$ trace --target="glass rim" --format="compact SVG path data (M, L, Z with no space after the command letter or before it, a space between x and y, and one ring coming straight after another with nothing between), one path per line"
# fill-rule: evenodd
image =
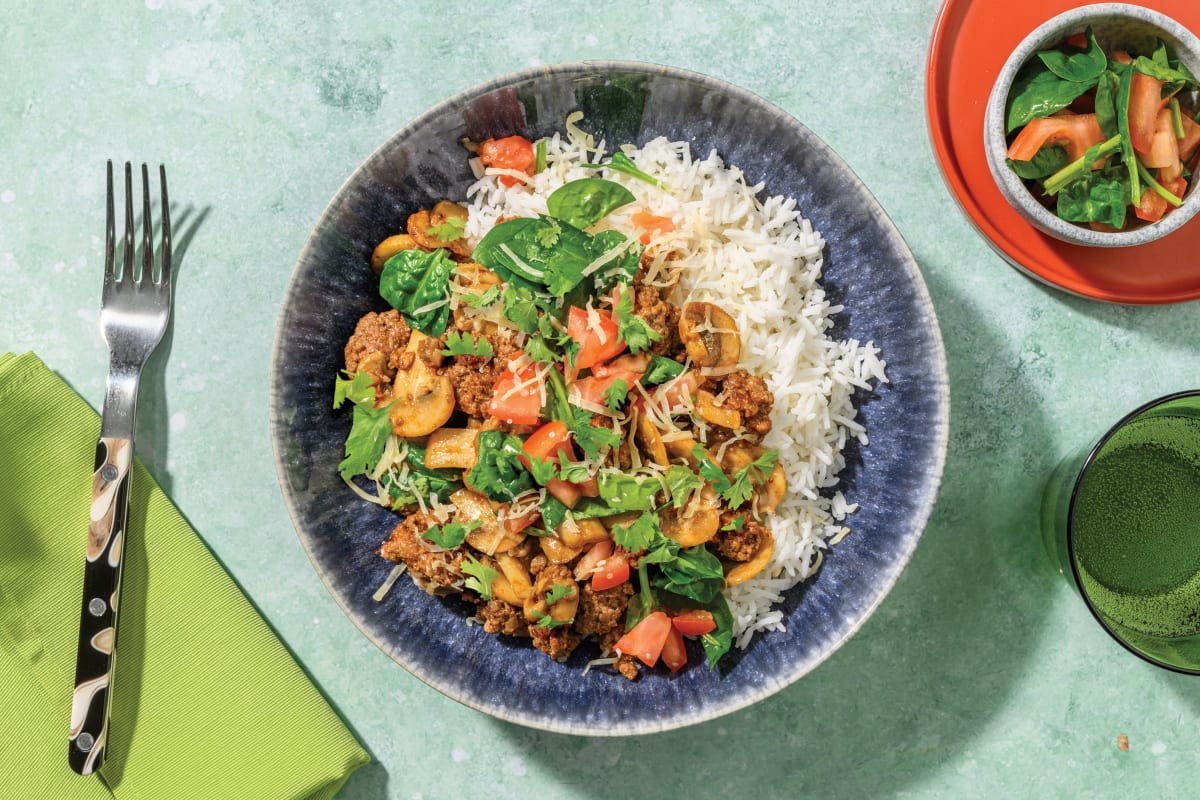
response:
M1066 532L1067 558L1075 585L1093 617L1110 636L1129 652L1154 665L1181 674L1200 675L1200 668L1187 668L1167 663L1141 651L1128 642L1109 625L1093 602L1083 584L1078 568L1075 554L1073 518L1080 487L1090 467L1100 452L1116 433L1142 414L1167 403L1190 397L1200 397L1200 389L1178 391L1153 399L1130 411L1110 427L1091 449L1082 464L1072 486L1066 517Z

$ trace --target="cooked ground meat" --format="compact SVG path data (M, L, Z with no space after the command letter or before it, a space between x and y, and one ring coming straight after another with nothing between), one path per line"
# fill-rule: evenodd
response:
M596 592L588 581L582 588L579 610L574 626L576 631L584 636L592 635L596 637L603 652L611 652L616 642L624 632L624 621L629 598L633 591L630 582Z
M454 551L433 551L421 542L420 537L437 523L437 519L427 512L416 511L410 514L392 531L388 541L382 545L378 553L384 558L397 563L404 562L414 577L422 577L442 586L452 586L462 579L460 566L462 555Z
M622 675L630 680L636 680L639 675L639 661L635 656L627 654L622 654L618 659L614 665L615 669Z
M381 313L369 312L358 321L354 332L343 349L347 372L353 374L362 368L372 373L376 378L388 383L397 369L397 359L409 342L411 330L398 311L394 309Z
M743 425L747 430L763 436L771 429L770 413L773 406L774 397L764 381L760 378L749 373L745 370L740 369L722 378L719 397L722 401L722 407L738 411L742 415Z
M653 343L650 349L652 353L672 357L683 349L678 332L679 308L663 299L660 291L657 287L642 285L635 282L634 311L654 330L660 335L659 340Z
M485 603L480 603L477 608L476 618L483 623L484 631L490 634L502 633L514 636L529 636L528 626L520 610L500 600L493 599Z
M450 378L454 388L458 408L469 416L479 419L486 419L487 409L493 397L493 387L499 375L499 370L491 359L474 356L456 356L453 364L445 368L442 374Z
M770 535L764 527L751 518L750 514L744 510L726 510L722 512L720 519L720 528L711 543L716 544L718 556L731 561L745 562L750 560L759 552L765 537ZM740 517L744 519L741 531L724 529Z
M551 629L544 628L537 625L531 625L529 631L534 646L546 653L555 660L561 660L569 657L579 643L581 637L569 626L563 626Z

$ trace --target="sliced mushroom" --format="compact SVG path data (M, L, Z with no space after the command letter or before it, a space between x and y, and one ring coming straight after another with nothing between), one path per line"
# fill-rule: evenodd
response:
M426 466L431 469L451 468L458 469L471 469L477 462L477 443L480 430L467 428L449 428L441 427L430 434L426 445L425 460Z
M669 452L672 457L685 459L690 465L694 465L698 462L693 452L698 442L692 437L684 435L680 437L664 438L664 443L665 449Z
M500 554L496 558L497 563L514 594L522 603L528 598L532 591L532 581L528 570L520 560L508 554Z
M526 598L519 595L509 580L503 575L499 575L492 581L491 588L491 592L494 597L508 604L518 608L522 608Z
M706 390L699 390L696 396L695 408L696 414L709 423L733 430L742 427L742 415L735 409L724 407L718 404L714 395Z
M547 615L555 622L566 623L574 620L578 608L579 598L579 588L570 570L566 566L556 565L545 568L539 572L530 596L524 601L524 612L526 620L532 623L538 622ZM550 606L546 602L546 595L551 592L556 584L566 587L566 594Z
M411 235L405 234L396 234L386 238L376 246L372 254L371 261L372 267L376 274L381 273L386 262L394 255L403 250L413 249L418 247L417 243Z
M645 414L640 414L637 419L636 436L636 441L649 458L661 466L669 466L669 460L666 447L659 429Z
M444 210L448 207L460 208L465 215L460 217L457 213L450 215L465 220L466 209L451 203L438 203L433 211L423 209L409 216L407 223L407 231L421 247L430 250L446 248L454 255L464 259L471 255L471 248L467 240L460 235L444 239L433 232L447 222L447 215L436 209L440 208Z
M775 510L786 494L787 488L787 479L783 469L777 462L764 485L759 486L756 490L755 506L760 514L770 513Z
M563 564L569 562L578 556L583 550L569 547L556 536L543 536L539 540L543 553L552 564Z
M467 525L478 520L480 524L466 535L466 542L481 552L492 555L508 552L521 543L526 536L523 532L513 533L500 523L490 502L485 496L466 489L459 489L450 495L450 499L456 508L456 521Z
M580 550L597 542L611 538L611 534L599 520L593 519L573 520L567 519L561 524L558 530L558 535L564 545L571 549Z
M663 534L685 548L706 543L716 535L720 522L719 498L710 484L706 482L699 496L693 499L682 509L668 508L660 513L661 529Z
M413 353L412 357L402 359L409 362L408 368L396 372L390 396L384 398L386 402L396 401L388 415L395 435L407 438L426 436L442 426L451 416L455 408L455 397L453 387L448 377L439 375L421 358L417 357L421 350L423 341L433 341L419 331L413 330L404 353Z
M745 582L763 571L773 556L773 535L768 527L763 526L764 535L758 552L748 561L735 564L727 568L725 575L725 586L731 587Z
M691 302L682 307L678 324L678 333L692 362L702 367L730 367L736 365L740 357L741 343L736 323L728 313L714 304L703 302Z

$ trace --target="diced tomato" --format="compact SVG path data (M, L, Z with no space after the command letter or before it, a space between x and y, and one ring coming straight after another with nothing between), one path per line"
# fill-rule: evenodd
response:
M686 646L681 632L673 626L669 631L661 653L662 660L672 673L676 672L686 664L687 660Z
M569 508L573 508L583 494L575 484L558 478L553 478L545 484L546 490L553 496Z
M593 375L604 378L613 373L636 373L640 377L648 367L651 354L644 352L639 354L627 354L619 357L605 364L597 364L592 369Z
M583 496L588 497L599 497L598 480L597 475L592 475L585 481L572 484L578 488Z
M517 533L534 524L540 519L540 513L539 509L535 508L521 516L514 517L508 515L508 503L502 505L505 512L504 525L507 530L512 533Z
M1179 150L1181 161L1188 162L1196 151L1198 146L1200 146L1200 124L1196 123L1188 114L1184 113L1181 117L1185 134L1183 138L1179 140Z
M1035 118L1025 125L1014 140L1007 153L1009 158L1019 161L1029 161L1045 146L1063 146L1069 160L1074 161L1083 156L1090 147L1105 140L1095 114L1060 114L1054 116Z
M600 591L620 585L628 581L630 576L630 569L626 553L617 547L610 555L599 563L591 581L592 590Z
M576 579L581 581L590 578L596 571L599 564L607 559L612 553L615 546L611 539L605 539L592 545L590 549L581 556L574 569L574 575Z
M1163 179L1161 176L1164 170L1160 170L1160 184L1169 192L1182 199L1187 189L1187 179L1183 177L1181 172L1173 179Z
M532 175L537 160L532 142L519 135L515 135L500 139L489 139L480 144L479 157L484 166L513 170ZM521 181L511 175L500 175L500 182L506 186L513 186Z
M617 325L608 310L596 310L592 312L576 307L570 307L568 314L567 334L581 346L575 358L575 367L580 370L589 368L600 362L606 361L622 352L627 345L619 339ZM593 326L593 312L595 321Z
M1177 161L1173 164L1159 169L1156 177L1160 184L1165 186L1169 183L1172 183L1182 177L1182 163Z
M1084 49L1088 48L1089 44L1085 32L1078 32L1067 37L1064 41L1064 43L1070 46Z
M699 387L701 377L694 371L689 371L680 375L677 379L657 387L652 395L656 405L660 404L664 398L671 412L682 410L686 405L688 399L694 396Z
M601 406L605 405L604 395L617 380L625 380L627 389L632 389L634 383L641 377L641 373L629 372L613 372L604 377L590 376L576 380L573 385L578 391L580 398L589 403Z
M640 238L642 244L649 245L652 238L676 231L676 227L670 218L656 215L644 211L640 211L633 214L630 219L634 227L644 231Z
M672 627L669 617L661 610L649 614L632 629L619 639L615 646L619 652L633 655L649 667L655 667Z
M1133 59L1127 51L1121 50L1115 50L1111 56L1112 61L1125 65L1129 65L1133 63Z
M717 625L711 612L701 609L690 609L681 612L672 617L672 625L684 635L697 636L708 633L716 629Z
M1131 78L1128 114L1131 142L1135 150L1144 154L1149 153L1151 148L1158 115L1164 104L1161 94L1163 82L1142 73L1134 71Z
M561 454L565 454L569 458L573 458L574 454L569 437L569 432L565 423L556 420L547 423L539 428L525 440L522 449L525 454L543 460L557 460Z
M1140 219L1147 222L1155 222L1162 218L1168 207L1168 201L1151 188L1146 188L1143 193L1140 204L1135 210L1135 215Z
M1179 141L1175 135L1172 113L1170 109L1164 108L1159 111L1156 119L1154 131L1152 135L1150 148L1141 157L1142 164L1150 168L1160 168L1171 167L1179 163Z
M542 403L540 381L536 380L537 366L531 365L517 372L507 368L493 386L493 397L488 407L488 412L491 416L511 424L536 424L540 419Z

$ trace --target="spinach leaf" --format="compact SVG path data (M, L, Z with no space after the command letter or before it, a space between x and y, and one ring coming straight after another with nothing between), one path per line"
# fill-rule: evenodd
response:
M1011 91L1006 114L1006 132L1010 133L1035 118L1049 115L1065 107L1096 85L1098 77L1089 81L1071 81L1060 78L1038 61L1034 61L1019 73Z
M397 474L389 471L381 480L393 502L395 508L417 504L417 495L427 501L431 494L435 492L440 502L446 502L451 494L462 486L459 471L449 469L430 469L425 464L425 448L409 441L404 458L409 468L404 478L400 478Z
M1072 222L1101 222L1117 228L1123 227L1129 200L1128 181L1123 167L1111 167L1090 174L1064 187L1058 194L1057 214L1062 219Z
M1086 32L1087 48L1066 47L1037 53L1039 58L1051 72L1062 79L1075 82L1088 82L1093 81L1106 70L1108 62L1107 57L1095 38L1092 30L1089 26Z
M1095 96L1095 110L1099 127L1106 138L1110 138L1119 132L1115 102L1120 80L1116 73L1107 69L1099 78Z
M593 295L607 294L618 283L630 283L636 274L644 247L639 243L634 242L594 273ZM605 230L594 235L594 249L597 255L608 252L627 243L627 238L616 230ZM574 303L581 307L587 304L585 303Z
M1083 156L1050 176L1043 183L1043 188L1048 195L1054 196L1064 187L1092 173L1092 165L1119 149L1123 140L1120 135L1115 135L1109 139L1093 146L1088 149Z
M484 236L475 249L473 256L476 261L495 273L507 283L531 290L544 283L544 262L536 258L546 247L554 244L561 230L556 222L545 217L521 217L502 222L496 225Z
M646 562L642 560L638 564L639 592L630 598L627 608L625 624L626 631L630 630L653 611L657 603L654 591L651 586Z
M1184 84L1191 80L1191 75L1181 69L1176 69L1158 61L1140 56L1133 61L1133 69L1167 84L1179 83Z
M1069 163L1065 149L1058 146L1047 146L1040 149L1030 161L1007 160L1009 167L1020 177L1024 179L1041 179L1049 176L1056 172Z
M547 531L552 535L564 521L569 510L567 506L548 493L545 500L541 505L542 522Z
M703 604L708 604L719 594L724 585L724 573L720 560L704 545L699 545L680 550L674 559L666 560L659 564L662 575L653 582L657 588L687 597Z
M401 312L409 326L433 338L440 337L447 327L449 317L450 281L456 266L445 249L440 248L428 253L415 248L399 251L386 261L380 278L380 294L388 303Z
M601 178L584 178L568 182L554 191L547 199L547 208L551 216L579 229L583 229L595 223L616 209L635 201L634 195L621 184Z
M478 451L477 462L467 475L467 480L473 488L494 500L503 502L513 499L516 495L534 487L534 480L520 460L523 442L517 437L498 431L483 431L478 438Z
M658 479L648 476L637 477L618 472L600 471L598 475L599 497L612 508L624 511L649 511L655 507L655 495L662 490L662 484Z

